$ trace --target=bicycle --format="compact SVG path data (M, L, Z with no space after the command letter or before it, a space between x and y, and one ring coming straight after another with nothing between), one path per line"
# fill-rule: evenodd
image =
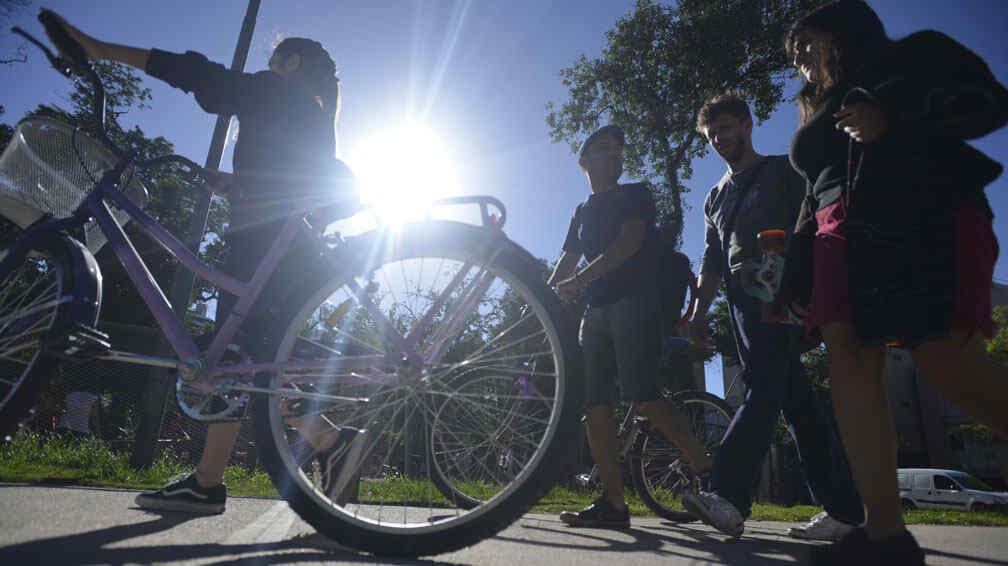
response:
M673 522L689 522L697 520L693 515L683 510L679 502L684 492L692 488L695 479L679 448L656 429L652 428L647 418L639 415L631 403L617 428L617 460L628 472L634 490L646 506L658 516ZM734 411L723 399L704 391L688 390L675 393L664 389L663 396L669 403L675 403L691 423L691 430L709 453L714 453L730 425ZM583 488L593 487L599 483L597 466L593 466L589 472L579 474L574 478Z
M481 224L434 220L406 225L398 231L377 229L354 236L326 235L316 219L366 212L359 204L337 203L290 217L248 282L214 271L142 209L146 189L138 172L171 165L196 181L211 174L177 154L141 161L117 148L104 131L104 88L74 43L44 10L39 19L71 60L62 59L21 29L14 30L39 48L62 75L86 79L94 87L94 128L87 132L50 118L29 118L19 123L14 140L0 159L0 209L24 229L0 259L0 436L14 431L55 369L62 363L98 359L177 370L176 401L187 416L206 422L229 419L250 410L261 461L282 497L299 516L323 534L347 546L377 554L411 556L437 554L466 547L500 531L530 509L561 475L571 436L576 433L581 390L570 383L577 363L574 328L544 280L539 262L504 234L505 205L489 195L443 199L437 206L478 206ZM501 418L519 396L510 388L511 360L536 360L531 391L541 412L514 416L523 447L497 475L481 503L467 510L441 495L431 479L429 432L475 447L496 432ZM239 298L204 352L187 333L121 226L130 220L198 276ZM101 277L91 248L108 243L157 321L174 355L159 357L115 350L95 327L101 304ZM315 458L295 429L310 421L325 435L354 429L363 440L356 456L343 462L335 488L327 494L313 481ZM269 281L282 291L265 303L272 322L245 359L225 361L224 353L244 323L240 315L262 300ZM346 493L347 481L357 482L349 497L328 495ZM411 455L420 452L423 466L411 466Z

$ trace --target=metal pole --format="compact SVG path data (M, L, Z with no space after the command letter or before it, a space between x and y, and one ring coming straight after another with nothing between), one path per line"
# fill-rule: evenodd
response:
M145 392L142 398L131 463L135 467L147 467L152 464L166 400L172 389L164 370L153 370ZM230 69L239 72L244 70L261 1L249 0L249 2L238 38ZM195 274L179 266L175 272L168 297L177 316L185 317L190 302ZM195 252L204 236L212 196L206 192L200 192L184 238ZM218 115L205 163L206 168L215 170L219 168L225 144L231 116ZM168 353L169 347L162 338L157 351L163 355Z

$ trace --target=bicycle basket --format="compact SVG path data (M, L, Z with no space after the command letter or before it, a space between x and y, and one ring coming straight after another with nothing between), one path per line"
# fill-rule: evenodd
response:
M115 165L117 159L110 150L71 124L48 117L35 116L24 119L19 123L9 144L0 157L0 214L24 229L47 213L59 219L71 216L103 173ZM130 167L124 174L119 185L131 201L142 207L146 205L148 192ZM93 221L86 228L88 248L94 253L105 244L106 238ZM121 226L130 219L127 215L113 207L115 217Z

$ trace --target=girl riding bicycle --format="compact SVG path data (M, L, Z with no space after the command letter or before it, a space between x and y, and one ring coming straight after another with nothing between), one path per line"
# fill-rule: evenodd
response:
M191 50L181 54L108 43L92 38L60 19L65 31L80 44L89 60L111 60L134 67L181 90L193 93L200 106L208 113L237 116L241 127L233 154L233 176L221 173L209 189L227 195L231 210L227 240L231 248L223 270L236 278L248 280L289 216L305 213L330 203L356 199L351 172L336 157L336 124L340 108L340 86L331 57L318 41L293 37L279 42L270 58L268 70L250 74L232 71ZM241 424L237 421L209 425L201 460L193 473L154 492L140 494L135 501L142 508L217 513L224 512L226 492L222 477ZM302 418L298 431L319 455L324 468L331 459L325 453L337 450L338 429L324 430L324 422ZM271 314L263 309L244 314L242 348L254 356ZM224 321L235 306L234 296L222 292L215 320ZM268 305L272 301L264 300L257 304ZM325 225L322 218L313 224Z

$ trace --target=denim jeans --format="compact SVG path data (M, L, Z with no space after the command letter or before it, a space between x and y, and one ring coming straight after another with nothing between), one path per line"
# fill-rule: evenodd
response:
M737 411L716 455L711 484L712 490L729 501L747 518L751 511L751 489L757 480L775 428L782 411L796 441L806 480L814 498L835 519L851 524L863 523L863 509L840 441L819 400L815 397L810 380L800 360L802 328L784 324L762 323L761 303L741 291L730 288L728 296L735 338L743 370L742 378L748 389L745 399Z

